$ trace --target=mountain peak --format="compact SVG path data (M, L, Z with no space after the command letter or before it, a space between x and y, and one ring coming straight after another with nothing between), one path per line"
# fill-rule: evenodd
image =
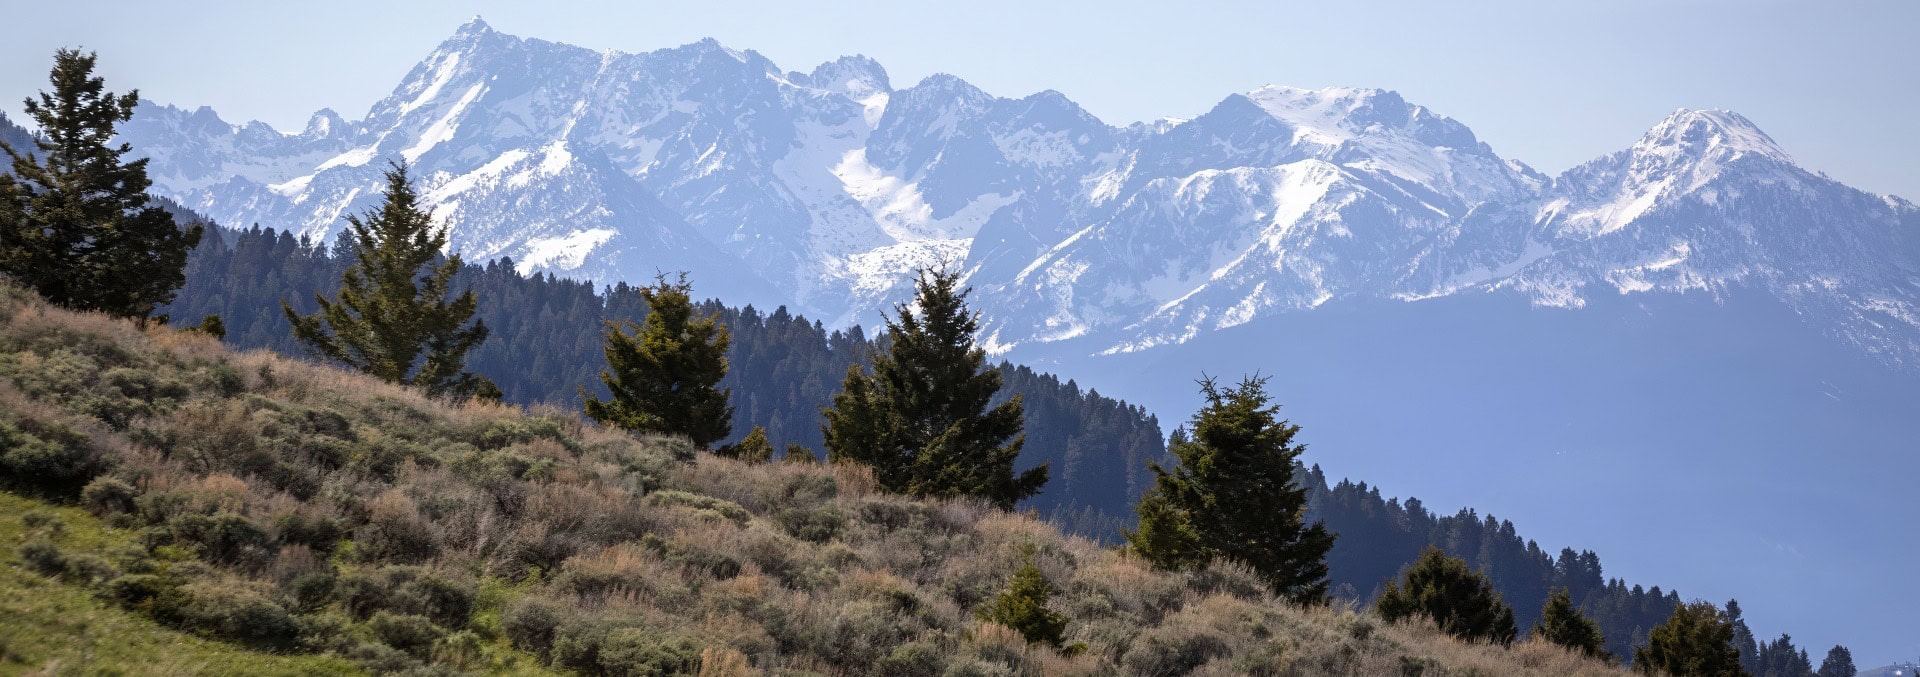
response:
M806 78L813 87L849 94L858 98L891 91L890 80L884 67L873 59L862 55L845 56L819 65Z
M1634 153L1648 155L1694 157L1723 154L1733 155L1754 154L1792 164L1791 156L1749 119L1732 111L1715 109L1699 110L1680 108L1649 130L1633 148Z
M476 37L494 33L494 29L477 13L468 21L457 28L453 36L454 38Z

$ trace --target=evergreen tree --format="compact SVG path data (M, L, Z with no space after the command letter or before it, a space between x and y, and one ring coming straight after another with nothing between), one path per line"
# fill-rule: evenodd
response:
M1577 650L1588 656L1598 658L1610 658L1604 647L1605 640L1599 625L1576 609L1566 588L1554 588L1543 608L1541 621L1532 630L1533 635L1567 648Z
M461 257L441 254L448 241L447 229L435 226L431 216L420 204L404 165L392 165L385 173L388 188L382 206L361 216L348 216L349 233L343 233L356 259L342 274L341 287L332 301L316 294L319 311L303 317L284 301L281 305L296 338L318 354L391 383L420 387L434 397L498 399L499 391L489 380L464 371L465 355L489 335L483 321L467 325L479 303L470 289L449 301L452 276L461 269Z
M1742 677L1748 674L1739 664L1739 654L1733 643L1733 625L1724 613L1709 602L1695 601L1675 608L1669 619L1650 632L1647 645L1634 650L1634 667L1643 673L1651 675L1663 671L1672 675L1695 677Z
M994 407L991 402L1002 386L1000 369L985 367L985 352L974 344L979 316L965 306L967 291L958 289L959 274L948 270L923 270L916 282L916 298L912 304L897 306L895 316L887 320L887 347L873 355L871 374L856 365L847 370L841 393L835 395L823 430L830 460L863 463L873 468L877 484L885 490L922 496L976 496L1006 508L1038 492L1047 479L1047 464L1018 473L1012 468L1024 444L1022 396L1017 396Z
M1760 660L1760 646L1748 625L1744 622L1743 613L1736 599L1729 599L1724 609L1726 616L1733 629L1733 643L1739 653L1741 667L1749 673L1759 675L1762 671Z
M612 396L607 400L589 397L584 405L587 415L601 422L626 429L684 436L704 448L730 435L733 409L728 401L731 390L716 387L728 370L729 329L718 322L717 314L696 312L690 297L691 287L683 273L675 282L662 277L653 285L639 290L649 309L642 323L606 324L605 353L609 369L599 374Z
M184 281L187 258L204 230L198 223L182 229L165 209L150 202L145 159L122 161L130 144L109 145L117 124L130 119L138 100L137 90L121 95L105 91L103 78L93 75L97 55L64 49L57 51L50 77L53 90L25 100L25 112L41 127L32 149L0 144L11 160L11 176L0 172L0 272L61 306L145 320L157 306L168 303Z
M1470 570L1464 560L1446 555L1430 545L1405 573L1403 582L1389 581L1384 592L1376 603L1376 611L1387 621L1397 621L1422 615L1432 619L1441 630L1470 641L1485 640L1509 645L1517 633L1512 608L1504 602L1484 575Z
M1849 649L1845 646L1837 645L1830 649L1820 666L1817 673L1819 677L1855 677L1857 671Z
M1815 673L1810 658L1804 649L1797 648L1793 645L1790 635L1783 633L1779 638L1771 642L1763 642L1760 646L1756 669L1749 669L1749 673L1763 677L1812 677Z
M1048 609L1047 604L1054 590L1038 567L1031 562L1030 554L1009 580L1008 587L993 600L977 609L976 614L981 620L1004 625L1020 632L1030 642L1044 642L1053 647L1060 647L1067 623L1064 614Z
M757 425L739 442L719 449L715 452L751 463L765 463L771 460L773 453L773 447L766 434L765 428Z
M1207 404L1192 417L1189 440L1176 434L1169 451L1180 462L1172 471L1154 462L1155 484L1139 503L1139 530L1126 534L1131 550L1163 570L1199 567L1214 559L1238 560L1255 570L1275 593L1302 605L1323 602L1327 588L1325 556L1335 540L1322 523L1305 524L1306 491L1293 476L1304 446L1292 441L1300 427L1277 417L1277 409L1265 391L1265 378L1246 378L1236 388L1221 389L1211 377L1199 382Z

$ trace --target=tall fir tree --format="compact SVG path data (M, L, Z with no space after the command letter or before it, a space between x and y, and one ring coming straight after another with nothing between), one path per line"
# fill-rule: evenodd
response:
M873 467L878 486L889 491L929 497L976 496L1006 509L1039 491L1049 477L1047 464L1016 473L1013 467L1024 444L1022 396L993 407L991 401L1002 386L1000 370L985 366L985 352L974 344L979 315L967 308L957 271L923 269L918 277L914 303L896 307L895 316L887 319L887 347L873 356L871 374L856 365L848 369L841 392L835 395L823 429L830 460L859 462Z
M1855 677L1857 670L1850 651L1846 646L1836 645L1829 650L1816 673L1819 677Z
M1732 628L1733 634L1732 641L1737 650L1742 668L1749 673L1757 675L1761 673L1759 649L1760 645L1748 625L1744 622L1743 613L1737 599L1729 599L1724 608L1724 612Z
M1174 469L1151 463L1156 482L1139 504L1139 529L1127 534L1130 550L1162 569L1194 568L1218 558L1240 562L1256 571L1275 593L1302 605L1323 602L1328 584L1325 557L1335 538L1321 522L1306 524L1307 493L1294 476L1304 445L1293 441L1300 427L1277 417L1278 408L1265 392L1265 378L1251 377L1232 388L1222 388L1210 377L1199 382L1207 404L1193 416L1186 439L1177 430L1168 452L1180 462Z
M1741 667L1739 653L1733 643L1733 625L1726 614L1709 602L1696 601L1676 607L1669 619L1650 631L1647 644L1634 650L1634 668L1647 675L1663 673L1693 677L1743 677L1749 674Z
M292 326L294 337L318 354L391 383L415 386L435 397L499 399L499 391L490 380L464 371L466 354L489 335L484 322L472 320L479 302L471 289L449 299L451 282L462 263L458 255L443 255L449 235L420 204L404 164L394 164L385 173L387 188L383 205L361 216L348 215L349 232L340 235L355 258L342 274L342 284L334 300L315 294L319 310L304 317L283 301L281 309Z
M1553 589L1543 607L1541 620L1532 630L1533 635L1567 648L1578 651L1590 657L1606 659L1610 657L1604 647L1605 639L1599 624L1581 613L1573 604L1568 590L1563 587Z
M165 209L150 203L145 158L124 162L130 144L109 145L119 123L130 119L138 100L137 90L118 95L105 90L103 78L93 75L97 55L66 49L58 50L50 76L52 90L25 101L25 111L41 129L31 149L0 144L11 160L11 176L0 173L0 273L65 307L145 320L159 306L168 303L184 281L187 256L200 239L204 228L196 223L182 229Z
M1486 576L1470 570L1464 560L1446 555L1437 548L1429 546L1407 570L1401 582L1389 581L1384 592L1376 602L1376 610L1385 620L1394 621L1423 616L1432 619L1441 630L1464 639L1509 644L1517 633L1512 608L1503 601Z
M599 376L612 395L606 401L589 396L584 404L587 415L603 423L631 430L684 436L703 448L730 435L733 409L728 402L730 390L716 387L728 370L727 352L732 338L727 327L719 322L716 314L697 312L691 300L691 286L683 273L675 282L663 276L653 285L639 289L648 309L642 323L606 324L605 353L609 368Z

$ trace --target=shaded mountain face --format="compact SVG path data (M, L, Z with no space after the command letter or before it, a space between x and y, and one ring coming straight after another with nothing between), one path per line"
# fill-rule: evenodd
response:
M520 270L612 282L687 270L701 290L740 303L785 304L838 325L873 321L878 311L907 297L914 268L948 262L967 270L993 351L1015 353L1064 342L1079 354L1113 354L1166 346L1271 315L1366 298L1412 302L1465 294L1511 294L1536 305L1578 309L1597 296L1753 289L1784 301L1849 344L1901 363L1920 357L1916 279L1920 210L1909 202L1857 191L1803 169L1751 122L1732 112L1679 110L1629 148L1550 178L1497 154L1464 125L1382 90L1266 88L1230 96L1195 119L1111 127L1054 91L1016 99L996 97L946 74L897 89L877 62L850 56L798 73L710 41L635 55L502 35L478 20L461 27L356 122L323 110L298 134L224 122L213 111L144 105L122 133L152 161L156 190L225 224L290 228L319 239L340 231L343 215L372 205L387 162L411 162L436 213L453 227L453 246L473 260L510 256Z

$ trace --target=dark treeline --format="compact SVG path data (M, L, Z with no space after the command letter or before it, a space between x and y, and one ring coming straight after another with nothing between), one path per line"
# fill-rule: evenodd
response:
M455 279L455 288L472 289L483 301L476 316L491 330L491 337L468 355L467 368L494 381L510 403L551 405L577 412L584 395L607 396L598 374L606 367L603 338L604 321L643 318L648 311L638 288L622 283L597 290L591 283L541 275L523 276L505 259L467 266ZM1053 479L1029 505L1056 516L1076 532L1110 536L1128 521L1133 502L1144 489L1146 461L1162 456L1164 444L1158 421L1144 410L1025 367L1002 364L1003 396L1024 395L1027 439L1019 467L1050 463ZM732 335L729 370L719 386L732 389L734 411L732 443L762 425L777 450L796 443L819 454L823 447L821 410L839 389L848 365L864 361L876 342L858 327L836 331L779 307L768 313L750 306L736 309L708 300L701 311L718 313ZM258 228L240 231L211 228L188 262L186 284L166 311L179 322L191 322L210 314L223 317L229 343L295 355L306 353L293 337L279 305L284 299L302 313L314 310L314 293L332 294L349 259L344 249L314 245L288 233Z
M1599 623L1606 637L1605 648L1615 656L1630 656L1632 647L1645 644L1650 630L1666 620L1682 601L1679 593L1606 578L1596 553L1565 548L1553 555L1517 533L1513 523L1464 508L1451 517L1431 513L1418 499L1383 498L1378 488L1345 480L1332 485L1317 464L1305 473L1311 515L1325 521L1329 529L1340 535L1327 558L1335 593L1367 603L1379 596L1385 583L1430 545L1467 562L1474 570L1486 574L1514 612L1516 624L1524 630L1538 622L1543 603L1553 588L1566 588L1578 609Z

